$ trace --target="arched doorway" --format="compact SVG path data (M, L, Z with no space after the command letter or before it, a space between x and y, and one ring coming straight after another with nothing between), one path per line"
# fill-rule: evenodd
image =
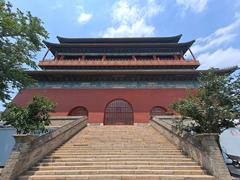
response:
M151 118L155 116L167 115L166 114L167 110L164 108L160 106L156 106L152 108L150 112L150 114Z
M129 104L126 100L120 99L114 99L106 105L104 115L104 125L132 125L134 122L133 113L133 109L130 103Z
M69 112L68 116L88 116L88 111L85 107L79 106L74 108Z

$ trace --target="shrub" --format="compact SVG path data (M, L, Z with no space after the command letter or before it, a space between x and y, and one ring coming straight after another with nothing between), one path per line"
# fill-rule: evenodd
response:
M8 104L5 111L2 114L2 120L6 122L7 123L4 124L13 126L17 130L17 134L32 134L38 131L43 132L41 133L46 132L46 130L45 126L47 126L51 123L49 118L49 114L48 113L53 111L55 107L55 104L51 102L51 101L44 97L38 96L34 96L31 102L25 107L20 107L13 103Z

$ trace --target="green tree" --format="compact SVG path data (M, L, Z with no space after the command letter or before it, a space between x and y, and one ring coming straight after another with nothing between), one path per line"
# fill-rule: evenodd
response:
M5 2L4 0L0 0L0 100L4 102L10 98L11 89L15 88L20 89L28 85L33 82L27 75L24 71L28 68L32 68L36 69L37 67L33 60L36 54L43 46L42 40L48 37L48 32L44 29L42 21L39 18L32 16L30 12L24 13L18 9L14 10L12 6L9 2Z
M22 134L34 133L37 131L44 132L46 131L45 126L48 126L50 123L49 115L48 113L53 111L55 107L55 104L51 102L51 101L44 97L38 96L34 96L31 102L25 107L21 107L16 105L17 104L10 103L8 104L6 109L1 115L1 119L7 123L4 124L13 126L17 130L17 134L19 134L24 133Z
M210 70L208 74L202 75L199 79L199 88L196 94L190 94L185 98L171 105L170 107L182 115L182 119L179 123L183 123L186 118L189 117L194 121L192 123L184 126L180 125L181 130L193 131L197 133L220 133L224 128L234 127L240 122L236 121L240 119L240 75L235 76L225 75L217 75L214 70Z

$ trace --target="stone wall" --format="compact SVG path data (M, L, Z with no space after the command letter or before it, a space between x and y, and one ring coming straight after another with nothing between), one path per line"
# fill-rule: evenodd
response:
M151 120L151 125L165 136L169 139L168 140L174 144L186 154L189 156L197 162L205 169L206 169L208 173L216 177L217 179L222 180L230 180L232 179L230 174L226 166L222 156L221 151L218 144L218 135L216 134L208 134L190 135L184 134L186 135L181 135L177 134L173 127L170 123L155 117Z
M45 156L64 143L68 140L74 135L82 129L87 126L87 117L79 117L78 119L73 121L69 123L64 126L44 135L39 137L35 137L27 135L23 135L15 136L16 143L10 156L5 166L2 171L0 178L0 180L10 180L14 179L19 175L28 169L40 160Z

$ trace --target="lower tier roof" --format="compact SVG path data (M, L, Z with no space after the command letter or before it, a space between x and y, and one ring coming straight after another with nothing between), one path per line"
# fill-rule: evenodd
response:
M210 70L194 70L190 69L186 70L174 69L162 69L160 70L55 70L33 71L27 71L27 74L33 78L37 80L49 80L49 81L53 80L55 81L68 80L72 81L81 79L86 79L86 80L90 79L94 77L95 79L101 77L107 79L112 77L117 78L119 77L120 79L124 80L125 77L131 78L131 77L135 78L139 76L144 77L155 77L159 78L163 77L164 78L171 79L196 78L198 75L207 73ZM219 74L231 73L235 71L237 67L231 67L233 68L219 69L215 69L214 71Z

